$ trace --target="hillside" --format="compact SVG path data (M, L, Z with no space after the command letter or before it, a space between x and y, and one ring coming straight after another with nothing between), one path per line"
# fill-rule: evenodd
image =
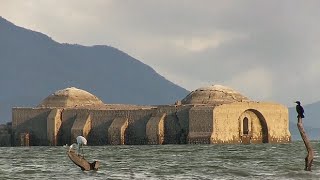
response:
M36 106L41 100L57 90L73 86L89 91L107 103L150 104L173 104L176 100L181 99L188 94L187 90L165 79L149 66L121 51L115 48L108 46L93 46L89 47L80 45L62 44L41 33L29 30L19 27L0 17L0 90L1 94L0 99L0 123L11 121L11 107L16 106Z
M19 27L0 17L0 90L1 94L0 99L0 123L11 121L11 108L14 106L35 106L43 99L57 90L73 86L86 90L96 95L106 103L117 103L140 104L148 105L153 104L171 104L187 95L188 91L172 83L160 75L147 65L119 50L109 46L93 46L89 47L85 46L59 43L53 40L48 36L38 32ZM320 101L315 103L304 106L306 117L304 120L304 126L311 139L320 140ZM290 130L294 140L301 139L296 126L296 116L295 107L289 108L290 126Z

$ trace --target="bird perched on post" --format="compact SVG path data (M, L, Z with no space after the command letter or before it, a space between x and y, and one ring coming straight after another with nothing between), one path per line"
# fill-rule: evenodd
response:
M87 145L87 140L82 136L78 136L76 139L77 143L73 143L69 148L69 153L73 148L77 147L77 153L79 156L80 152L80 151L83 145ZM83 149L82 151L82 156L83 154Z
M296 105L296 110L298 114L297 118L300 118L298 117L303 118L304 118L304 110L302 106L301 105L300 101L298 101L294 102L298 105Z
M78 146L78 151L80 154L80 150L83 145L87 145L87 140L82 136L78 136L76 139ZM83 155L83 150L82 153Z

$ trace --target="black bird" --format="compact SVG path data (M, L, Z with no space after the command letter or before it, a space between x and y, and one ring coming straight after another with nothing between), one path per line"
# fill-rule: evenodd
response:
M301 105L300 101L296 101L295 103L297 103L296 108L296 110L298 114L297 118L302 117L300 118L304 118L304 110L302 106Z

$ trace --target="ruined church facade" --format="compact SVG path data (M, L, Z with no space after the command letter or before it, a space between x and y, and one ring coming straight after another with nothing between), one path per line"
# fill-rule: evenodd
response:
M86 91L72 87L57 91L46 98L36 107L13 107L12 112L12 142L14 146L27 145L61 145L73 143L79 134L87 138L89 145L121 145L166 144L205 144L228 143L286 143L291 141L291 136L289 130L288 108L281 104L273 103L252 101L238 92L230 88L218 85L213 85L193 91L182 100L172 105L147 106L116 104L105 104L95 96Z

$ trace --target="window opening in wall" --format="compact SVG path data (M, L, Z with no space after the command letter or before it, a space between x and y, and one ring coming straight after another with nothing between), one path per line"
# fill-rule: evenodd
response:
M246 116L243 120L243 134L248 135L249 133L248 120L248 119Z

